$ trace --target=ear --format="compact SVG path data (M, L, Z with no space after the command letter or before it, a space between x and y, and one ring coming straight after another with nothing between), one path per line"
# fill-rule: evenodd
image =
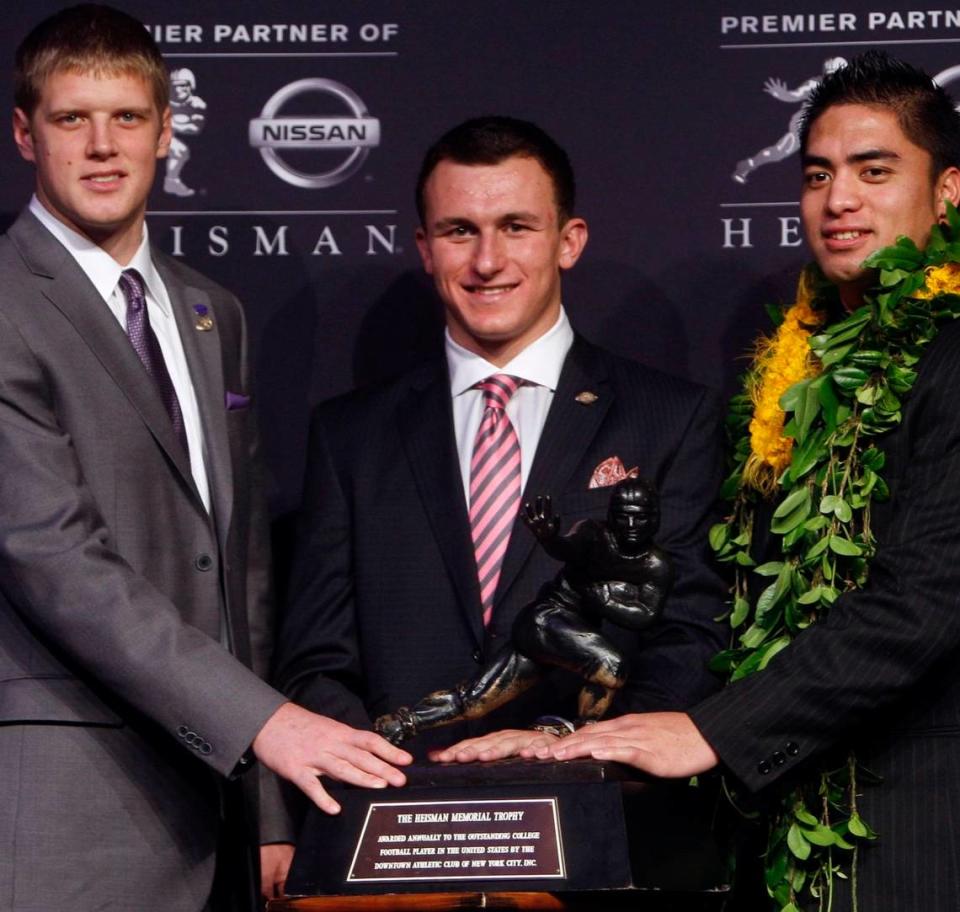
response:
M22 158L27 161L36 162L36 157L30 120L26 113L20 108L14 108L12 123L14 140Z
M425 272L431 276L433 273L433 260L429 242L424 228L421 226L416 229L415 236L416 243L423 265Z
M575 265L587 243L588 237L588 230L586 222L582 218L572 217L560 228L560 244L559 267L563 269L570 269Z
M946 219L946 202L950 202L956 207L960 208L960 169L954 166L945 169L937 181L937 193L938 203L937 214L939 219Z
M170 107L168 105L161 114L161 130L158 139L156 154L157 159L162 159L167 157L172 139L172 116Z

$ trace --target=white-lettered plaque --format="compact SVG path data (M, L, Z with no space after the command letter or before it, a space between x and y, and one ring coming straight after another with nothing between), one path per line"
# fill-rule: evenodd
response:
M424 802L371 802L353 855L347 883L396 881L524 879L562 878L566 877L557 802L556 798L521 798L471 801L443 800Z

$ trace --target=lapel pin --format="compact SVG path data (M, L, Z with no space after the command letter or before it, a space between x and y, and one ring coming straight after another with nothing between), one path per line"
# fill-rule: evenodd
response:
M196 317L195 322L195 329L203 332L212 330L214 325L213 319L209 314L209 309L206 305L200 304L192 306Z
M593 404L598 400L598 396L593 391L584 391L579 393L575 397L575 401L583 405L589 406Z

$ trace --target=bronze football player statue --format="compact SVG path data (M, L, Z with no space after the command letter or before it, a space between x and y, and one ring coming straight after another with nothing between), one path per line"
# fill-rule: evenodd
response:
M555 578L542 586L535 600L522 608L513 625L510 643L475 676L451 689L433 692L411 707L403 707L376 720L375 730L396 745L412 737L419 731L486 715L537 683L552 665L570 671L586 681L578 700L579 723L599 720L609 707L615 692L626 684L628 670L625 657L599 632L604 619L629 630L643 630L655 622L661 612L674 575L665 553L651 541L659 526L659 502L655 487L640 479L626 478L613 487L606 522L585 519L560 535L560 517L554 514L550 497L539 496L524 505L520 516L549 556L566 563Z

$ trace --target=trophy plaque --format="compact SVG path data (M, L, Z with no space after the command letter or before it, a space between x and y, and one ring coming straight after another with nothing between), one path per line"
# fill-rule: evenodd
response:
M405 788L373 791L344 787L334 789L343 810L335 818L310 808L286 886L289 897L350 896L415 893L583 893L597 891L704 894L721 898L728 889L726 874L710 825L716 796L712 789L647 779L621 765L588 760L561 763L510 760L484 764L410 767Z

